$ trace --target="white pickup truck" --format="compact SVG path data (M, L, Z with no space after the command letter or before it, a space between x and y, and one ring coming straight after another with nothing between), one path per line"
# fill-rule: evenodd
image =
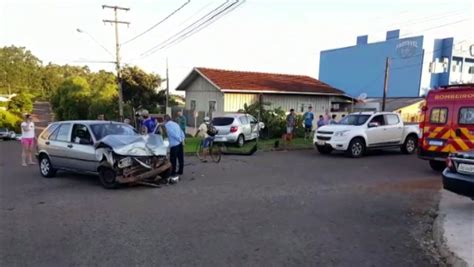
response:
M363 156L368 149L378 149L399 147L405 154L411 154L415 152L418 141L419 129L418 125L404 125L403 121L398 113L388 112L383 112L373 113L364 112L360 113L353 113L343 118L339 123L320 127L315 133L313 141L316 147L321 154L329 154L334 150L345 151L346 155L354 158Z

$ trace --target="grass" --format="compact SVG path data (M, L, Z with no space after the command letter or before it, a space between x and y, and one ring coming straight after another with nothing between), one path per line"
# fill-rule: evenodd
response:
M258 149L261 151L269 151L281 149L295 150L302 149L308 149L313 148L312 139L296 138L289 144L285 147L282 139L275 138L273 139L265 139L259 140L258 145ZM241 149L236 146L231 144L226 144L226 152L231 153L242 153L249 152L253 148L257 141L250 141L245 144ZM195 154L198 145L200 141L200 138L192 137L188 137L185 141L184 153L188 155ZM275 149L274 145L276 141L279 141L279 148Z

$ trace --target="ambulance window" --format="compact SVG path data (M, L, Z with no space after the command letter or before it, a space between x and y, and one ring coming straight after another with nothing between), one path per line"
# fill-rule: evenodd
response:
M474 124L474 107L464 107L460 109L459 114L458 123L461 124Z
M446 124L447 120L448 110L447 108L433 108L431 111L430 118L430 122L434 124Z

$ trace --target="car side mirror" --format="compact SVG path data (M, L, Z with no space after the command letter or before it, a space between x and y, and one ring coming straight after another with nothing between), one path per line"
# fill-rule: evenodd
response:
M374 128L379 126L379 123L377 122L370 122L368 125L369 128Z

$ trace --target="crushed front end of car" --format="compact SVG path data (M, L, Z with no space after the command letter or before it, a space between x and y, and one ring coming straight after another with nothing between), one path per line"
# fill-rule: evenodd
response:
M114 135L109 135L100 140L96 146L96 157L100 163L99 170L99 175L102 185L107 188L116 188L121 184L138 183L151 184L158 184L161 179L168 179L171 171L171 165L167 157L168 146L165 144L161 135L151 134L146 136Z

